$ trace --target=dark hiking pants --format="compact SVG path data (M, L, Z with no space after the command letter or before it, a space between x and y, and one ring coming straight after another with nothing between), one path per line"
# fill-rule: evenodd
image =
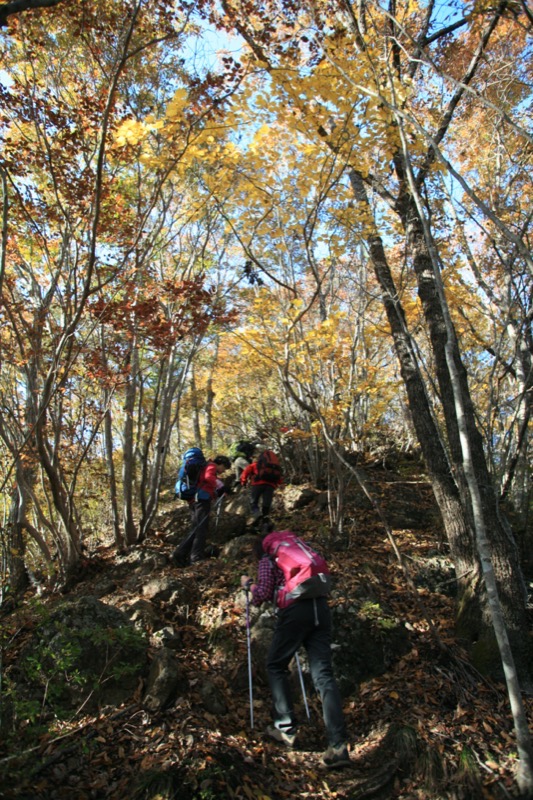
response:
M274 487L267 484L255 484L251 486L251 510L253 515L261 513L264 517L268 516L272 505L274 492ZM261 503L261 508L259 507Z
M273 701L275 725L281 730L290 731L296 724L289 680L289 663L301 645L305 647L309 660L311 676L315 687L321 698L323 715L329 744L335 746L346 742L346 730L341 698L333 673L331 657L331 616L326 598L319 598L315 600L299 600L280 612L267 658L267 669Z
M211 500L198 500L190 505L191 519L191 524L189 533L178 546L175 551L176 558L185 562L190 557L191 563L201 560L204 556L205 547L209 524L209 519L211 504Z

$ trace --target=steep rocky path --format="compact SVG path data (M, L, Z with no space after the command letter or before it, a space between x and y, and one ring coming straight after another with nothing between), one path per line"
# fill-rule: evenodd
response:
M6 728L1 754L0 798L99 800L110 798L208 800L221 798L278 799L291 797L353 800L365 798L505 798L517 796L513 778L515 747L508 705L503 687L487 683L470 668L453 636L453 577L428 487L421 478L405 480L391 471L375 470L368 473L392 522L396 541L417 586L417 594L410 590L388 540L370 505L354 490L350 510L351 528L342 542L331 541L326 513L318 496L302 508L277 500L277 527L297 529L325 553L337 578L332 603L336 625L335 664L345 699L353 767L334 774L320 772L317 762L325 744L319 704L305 675L311 718L307 723L300 698L297 703L302 724L299 748L292 752L261 736L271 708L262 659L269 628L268 616L254 614L254 729L250 725L244 595L239 589L239 575L254 568L249 532L219 524L220 557L177 571L169 557L187 522L183 511L170 502L151 538L121 558L106 544L95 545L80 581L66 597L42 597L43 606L92 597L125 613L149 638L149 665L136 679L136 686L120 704L89 710L89 705L63 719L44 719L41 733L26 736L24 724L16 741ZM24 643L30 640L38 623L37 603L30 598L14 612L2 617L5 674L9 677ZM432 635L425 614L431 618L439 636ZM295 696L301 696L295 679Z

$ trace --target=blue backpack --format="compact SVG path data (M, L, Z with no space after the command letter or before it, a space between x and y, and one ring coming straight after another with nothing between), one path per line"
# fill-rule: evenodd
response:
M194 447L189 449L184 453L182 465L179 470L178 475L178 479L175 486L175 494L177 498L188 501L196 499L199 491L197 485L201 473L207 462L200 448ZM208 497L210 495L199 490Z

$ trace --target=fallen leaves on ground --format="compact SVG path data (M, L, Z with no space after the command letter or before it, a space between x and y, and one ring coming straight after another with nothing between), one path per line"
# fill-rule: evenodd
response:
M435 637L391 550L389 541L371 514L353 512L359 524L347 550L331 553L329 560L337 576L337 591L332 604L359 596L362 583L369 586L410 631L411 649L385 674L363 683L357 695L346 699L345 710L351 741L352 768L327 774L319 770L319 757L326 744L318 699L310 696L311 722L302 726L301 748L292 752L260 735L269 720L270 690L257 679L254 688L254 730L250 728L245 619L242 606L238 604L239 575L254 566L250 562L230 563L218 558L190 568L200 591L200 602L185 626L181 625L182 648L175 653L189 677L190 691L167 710L151 716L137 703L121 709L105 709L98 715L63 721L49 727L33 750L17 755L0 752L5 779L0 792L2 798L93 800L132 797L131 785L145 775L147 787L134 797L150 799L178 797L183 800L312 798L316 800L356 800L370 796L401 799L430 798L499 798L516 796L514 777L517 762L516 745L505 687L489 683L472 669L453 634L454 599L445 594L421 590L424 606L439 636ZM442 540L431 532L395 531L398 547L405 558L422 559L430 552L446 552ZM13 660L37 620L29 602L2 622L9 639L9 658ZM411 743L405 750L411 768L391 763L398 754L381 750L395 729L412 732ZM208 676L223 697L228 713L218 715L205 710L200 691L203 677ZM311 539L327 546L321 520L300 514L299 530L307 526ZM113 568L113 549L101 547L94 557L97 575ZM169 557L173 547L164 536L155 536L146 544ZM166 624L174 624L175 610L169 604L160 610ZM72 591L90 593L92 575ZM114 601L125 598L127 590L117 584ZM531 715L532 700L526 700ZM170 563L163 571L173 572Z

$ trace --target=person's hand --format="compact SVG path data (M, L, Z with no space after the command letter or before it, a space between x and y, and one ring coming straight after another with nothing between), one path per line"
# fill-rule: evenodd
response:
M241 587L247 590L249 590L251 586L252 582L252 578L246 575L242 575L244 576L241 576Z

